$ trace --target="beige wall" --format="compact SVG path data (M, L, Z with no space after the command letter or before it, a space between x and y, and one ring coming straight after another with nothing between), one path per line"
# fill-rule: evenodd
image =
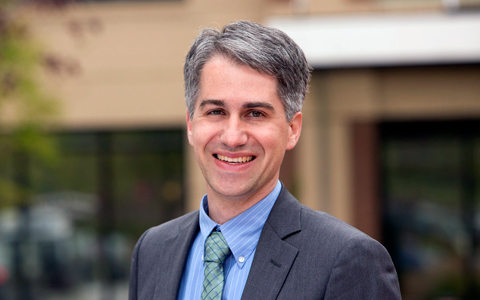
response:
M192 41L202 27L210 26L219 27L233 20L242 19L260 20L262 1L181 1L177 2L114 3L73 5L61 10L36 13L30 16L34 34L38 36L47 48L65 59L78 61L81 70L79 74L61 79L55 77L55 90L64 103L64 118L62 123L69 127L154 126L183 125L185 116L183 98L183 76L182 69L185 55ZM78 30L72 30L75 25Z

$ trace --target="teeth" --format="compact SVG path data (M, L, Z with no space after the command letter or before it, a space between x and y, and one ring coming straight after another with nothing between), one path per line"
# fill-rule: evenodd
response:
M245 163L251 161L253 158L253 156L240 157L232 158L225 156L221 155L217 155L217 158L220 160L230 163Z

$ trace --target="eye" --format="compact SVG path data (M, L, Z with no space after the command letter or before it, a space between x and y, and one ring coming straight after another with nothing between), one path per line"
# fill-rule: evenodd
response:
M222 110L212 110L208 112L208 115L221 115L223 113Z
M264 116L263 112L259 111L250 111L248 115L249 115L254 118L259 118L263 116Z

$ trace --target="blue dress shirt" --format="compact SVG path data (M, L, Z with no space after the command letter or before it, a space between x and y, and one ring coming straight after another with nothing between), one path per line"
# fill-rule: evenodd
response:
M214 228L219 227L228 244L232 254L226 259L224 263L225 285L222 300L240 300L242 295L253 260L255 251L262 229L279 194L281 189L281 183L278 181L273 191L266 197L244 212L222 225L215 223L208 215L208 203L206 194L203 198L200 209L199 222L200 230L196 237L190 250L182 277L178 299L183 300L201 299L201 295L203 286L204 270L204 245L206 239Z

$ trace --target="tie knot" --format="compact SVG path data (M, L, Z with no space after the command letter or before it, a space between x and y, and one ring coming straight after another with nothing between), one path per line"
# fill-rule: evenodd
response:
M205 262L214 262L222 264L226 258L230 254L230 250L226 241L223 235L220 231L212 231L212 233L207 237L205 245Z

